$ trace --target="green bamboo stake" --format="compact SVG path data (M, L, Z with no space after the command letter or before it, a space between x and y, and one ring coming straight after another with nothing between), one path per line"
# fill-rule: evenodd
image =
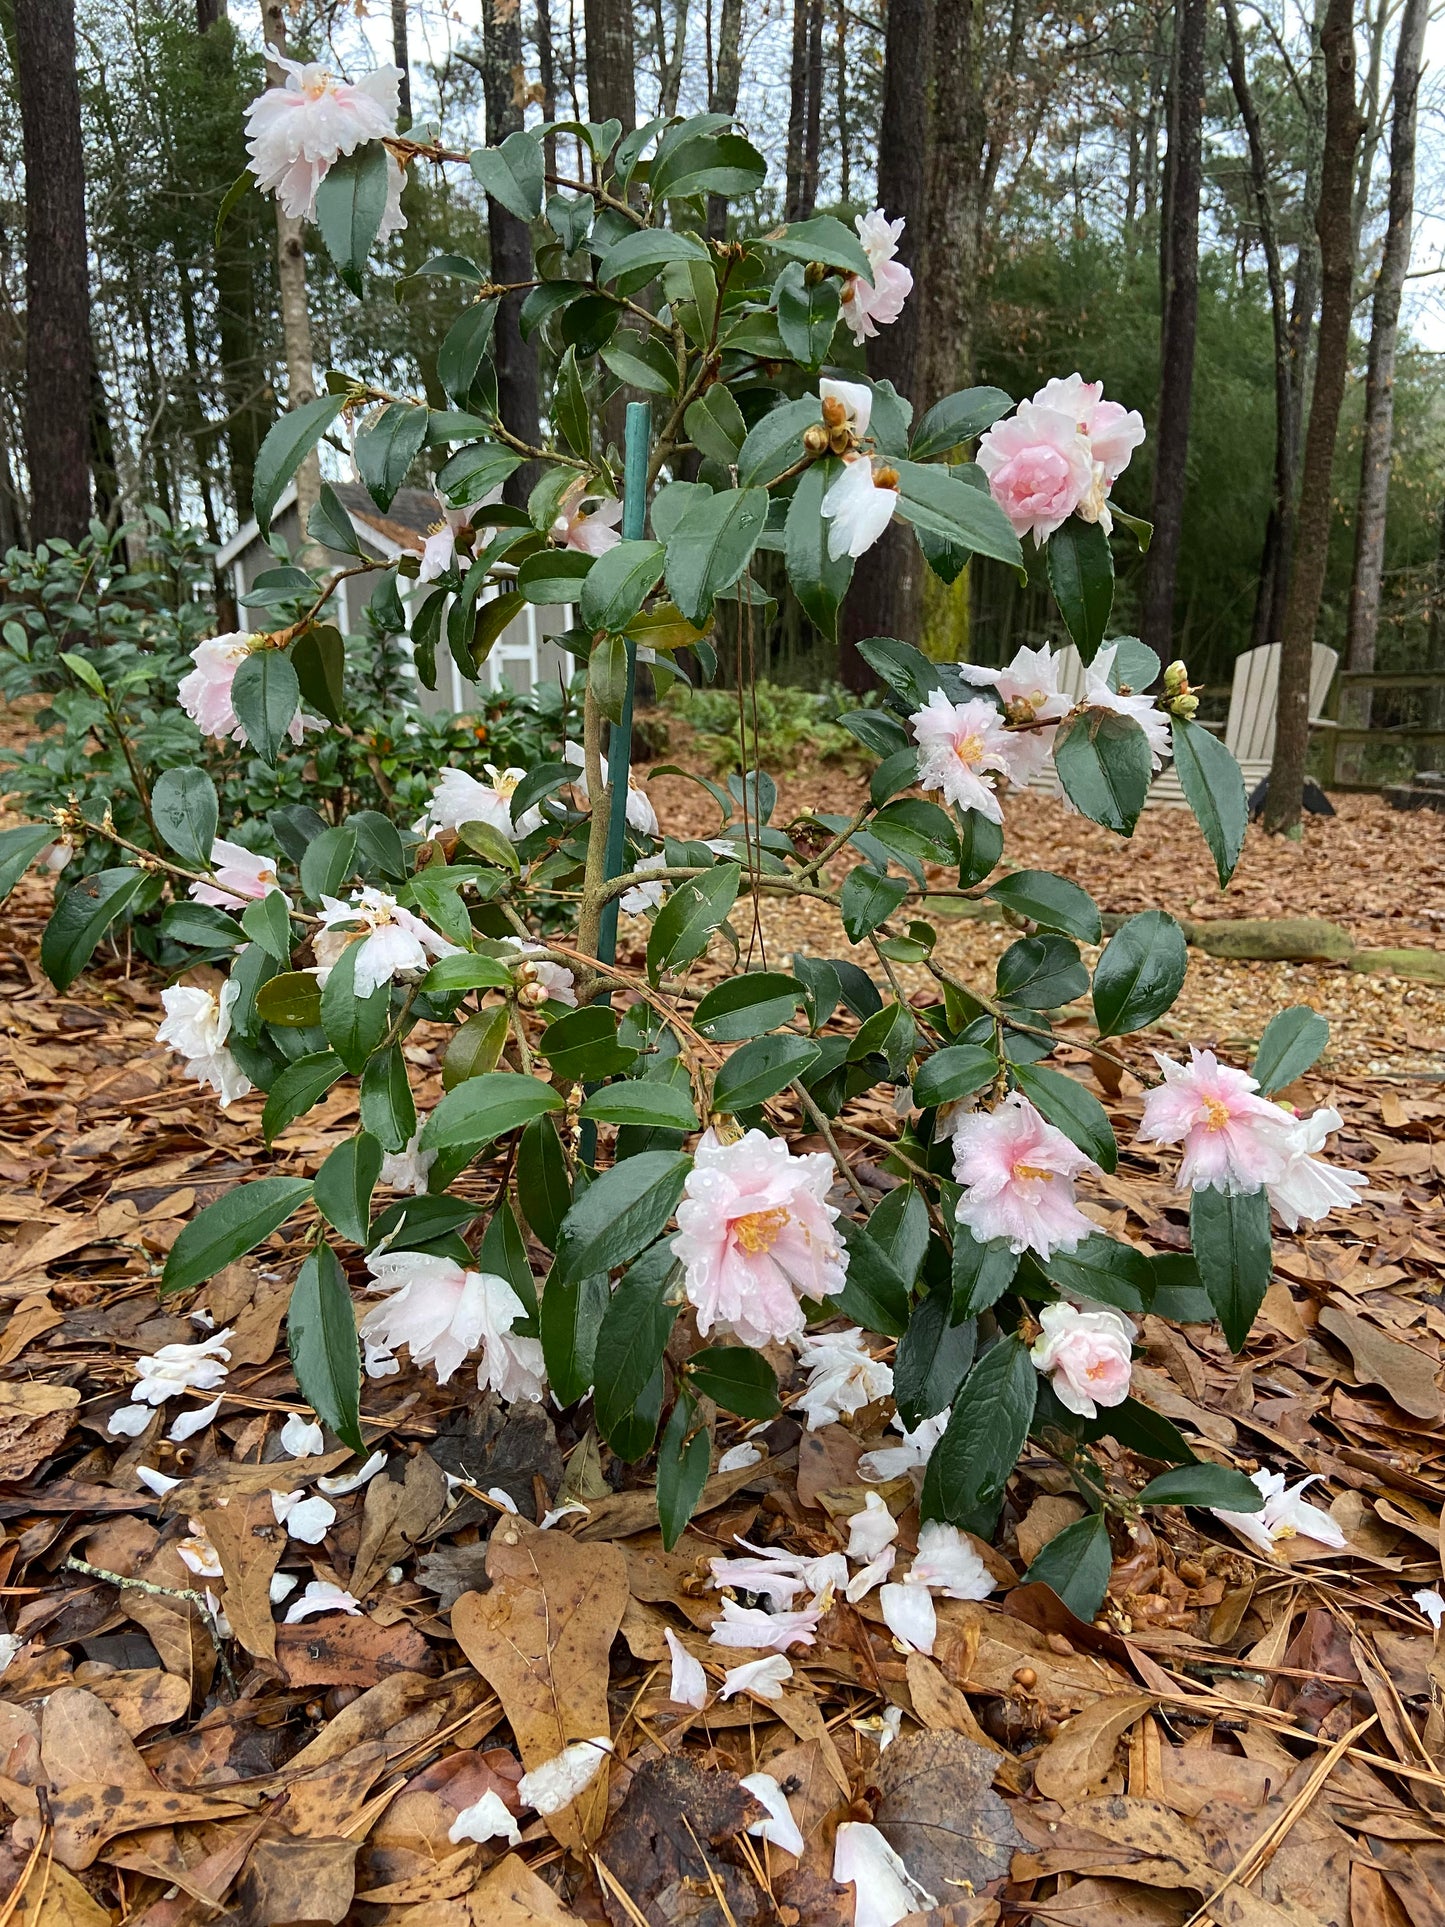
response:
M609 812L605 878L610 880L624 874L625 829L631 760L636 669L636 644L626 638L624 691L619 722L611 733L608 756L609 774ZM651 415L649 403L632 401L626 409L622 539L632 542L643 538L646 518L646 497ZM598 959L608 965L615 961L619 905L615 896L604 906L599 929Z

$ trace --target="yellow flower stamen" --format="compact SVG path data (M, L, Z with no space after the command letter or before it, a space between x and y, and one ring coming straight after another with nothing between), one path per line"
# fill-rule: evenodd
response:
M778 1206L767 1210L744 1215L734 1221L733 1230L738 1245L749 1255L757 1255L769 1251L789 1224L790 1214L786 1206Z

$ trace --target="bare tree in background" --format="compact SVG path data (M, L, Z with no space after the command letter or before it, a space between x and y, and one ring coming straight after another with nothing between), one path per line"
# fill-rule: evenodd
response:
M709 103L710 112L736 114L741 74L742 0L723 0L718 25L717 49ZM726 234L726 199L720 196L709 196L707 216L707 231L710 239L723 240Z
M1147 558L1141 621L1141 637L1164 661L1173 656L1174 603L1184 511L1198 313L1198 266L1206 0L1177 0L1169 108L1169 129L1160 251L1161 285L1160 383L1151 515L1155 527Z
M401 132L409 128L413 120L407 14L407 0L391 0L391 19L394 63L401 72L398 88L399 110L398 127Z
M537 0L535 16L537 52L542 114L546 123L552 123L557 117L556 71L554 51L550 0ZM557 173L557 136L550 132L544 138L544 164L546 173L550 175Z
M920 411L966 382L972 373L983 198L987 191L984 163L986 128L980 81L980 0L955 0L936 6L932 42L932 93L925 175L925 225L929 259L948 263L947 273L925 272L912 298L920 304L919 347L915 401Z
M589 117L596 122L616 117L626 133L636 126L635 41L631 0L585 0L584 13L585 56Z
M1373 299L1361 459L1361 482L1356 514L1354 565L1350 597L1346 665L1349 670L1367 672L1374 669L1382 587L1388 489L1393 431L1394 380L1401 300L1410 257L1414 207L1417 104L1430 0L1404 0L1394 66L1387 230ZM1368 727L1371 704L1367 688L1341 707L1341 720Z
M292 410L315 399L313 346L308 306L302 221L287 215L277 197L278 269L283 346L287 372L287 404ZM302 536L301 559L308 560L310 514L320 497L320 471L318 454L313 448L296 471L297 506ZM287 51L286 22L283 0L263 0L262 16L267 46L284 56ZM286 73L268 58L267 77L269 86L284 86Z
M30 480L32 539L59 537L75 542L85 536L91 511L92 371L84 170L73 0L13 0L13 22L26 180L26 449Z
M676 114L686 51L689 9L689 0L675 0L673 37L671 51L667 45L666 23L663 0L654 0L660 80L658 113L670 117Z
M524 114L512 78L522 63L521 15L518 0L482 0L482 60L478 64L482 75L488 144L495 145L523 126ZM538 366L534 348L521 334L520 314L525 292L515 291L502 297L493 338L499 411L503 424L517 437L535 447L540 438L540 399ZM527 283L534 272L529 226L489 195L487 204L491 276L501 284ZM531 465L523 465L504 485L504 499L523 504L535 479Z
M1263 824L1272 833L1295 831L1300 819L1309 729L1308 706L1313 644L1327 566L1334 452L1348 366L1355 258L1351 194L1356 156L1364 125L1355 99L1355 54L1351 0L1329 0L1321 38L1325 69L1325 132L1317 218L1322 290L1314 384L1302 466L1293 561L1282 636L1276 738Z

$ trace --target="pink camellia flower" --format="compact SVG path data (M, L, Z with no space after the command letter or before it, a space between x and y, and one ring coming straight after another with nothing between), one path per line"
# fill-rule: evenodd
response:
M890 523L899 499L899 491L887 478L896 477L896 471L864 454L846 458L842 473L832 482L822 500L820 511L824 519L831 522L828 541L830 558L836 560L845 555L859 557L878 541Z
M1110 1307L1090 1305L1083 1309L1061 1300L1045 1306L1040 1313L1041 1334L1029 1353L1039 1373L1049 1376L1055 1394L1068 1410L1089 1420L1097 1416L1097 1408L1118 1406L1130 1393L1134 1327L1122 1313Z
M1343 1121L1337 1109L1325 1106L1306 1117L1287 1118L1284 1146L1286 1161L1282 1177L1268 1185L1270 1203L1283 1224L1291 1231L1297 1230L1301 1221L1318 1222L1335 1209L1351 1209L1357 1201L1357 1194L1369 1188L1367 1178L1355 1170L1334 1168L1313 1155L1324 1149L1327 1138L1341 1127Z
M795 1644L810 1646L815 1642L817 1626L822 1615L820 1607L812 1606L796 1611L769 1612L756 1608L745 1608L732 1599L724 1599L722 1617L714 1623L709 1641L720 1646L782 1651Z
M872 271L868 280L855 274L845 278L841 303L843 317L857 345L877 335L879 326L896 322L914 285L911 271L896 259L898 241L906 225L903 218L890 222L882 210L876 209L855 218L855 226Z
M962 810L975 809L996 823L1002 823L1002 809L992 787L982 779L989 773L1009 774L1014 750L1000 712L989 700L980 697L954 705L942 689L932 690L926 704L908 719L919 749L919 787L941 791L947 802Z
M262 192L275 192L285 212L295 219L314 219L317 190L334 162L363 144L395 135L399 106L400 68L385 64L353 84L340 79L320 63L299 63L268 47L271 58L286 74L285 84L268 89L252 102L245 121L251 169ZM405 224L398 209L388 207L379 239ZM396 172L395 193L400 194L400 170L392 160Z
M390 1351L406 1343L415 1365L432 1364L440 1383L446 1383L473 1350L484 1348L477 1381L484 1390L490 1385L503 1399L541 1401L545 1388L540 1340L513 1336L513 1327L525 1317L525 1307L509 1283L498 1275L467 1271L450 1258L422 1252L382 1252L367 1257L375 1289L388 1295L364 1317L360 1330L364 1343L383 1345Z
M585 480L579 480L563 496L551 531L553 539L572 549L596 556L601 555L617 545L621 539L618 527L622 518L623 506L620 500L610 497L599 498L588 493ZM589 510L584 507L589 500L596 504Z
M679 1230L670 1247L685 1271L685 1289L703 1337L717 1324L729 1328L745 1344L756 1347L793 1338L805 1328L800 1297L824 1300L842 1288L847 1268L847 1252L832 1228L839 1211L826 1200L835 1173L832 1158L820 1152L793 1156L785 1142L752 1129L736 1142L724 1143L709 1129L699 1143L677 1215Z
M1074 1202L1074 1181L1079 1174L1097 1167L1062 1131L1047 1122L1021 1092L1013 1092L991 1110L965 1115L953 1134L955 1179L965 1188L958 1207L958 1219L982 1242L1003 1237L1015 1252L1029 1250L1044 1261L1056 1251L1073 1251L1095 1228Z
M1138 1142L1184 1145L1177 1185L1179 1189L1215 1189L1238 1195L1249 1194L1284 1180L1289 1156L1288 1143L1291 1121L1281 1108L1258 1095L1257 1081L1243 1071L1218 1064L1214 1052L1191 1047L1191 1063L1185 1066L1156 1051L1164 1082L1146 1094Z
M1040 648L1021 647L1006 667L995 670L960 663L959 672L969 684L992 687L1003 705L1005 719L1019 727L1000 733L999 753L1006 758L1010 779L1021 786L1044 767L1052 750L1058 723L1073 707L1072 699L1058 690L1058 660L1047 644Z
M203 735L222 741L228 738L244 743L246 734L238 721L231 699L232 686L239 665L252 651L256 638L242 632L232 632L202 640L190 654L195 668L180 680L177 695L181 706ZM304 728L320 726L298 708L287 729L291 742L301 744Z
M1024 401L1011 416L993 425L980 440L976 461L988 478L991 492L1020 537L1029 532L1040 547L1084 501L1094 484L1094 465L1089 443L1066 412Z
M274 859L254 853L240 845L218 837L213 842L209 858L216 883L194 882L187 893L199 903L222 908L243 908L247 901L260 899L280 888Z
M368 885L353 893L350 903L322 895L321 925L312 942L317 964L324 969L332 968L352 941L360 944L355 966L354 990L363 999L399 974L424 973L432 959L458 953L459 947L445 939L386 893Z
M1106 487L1111 485L1129 464L1133 450L1143 443L1146 432L1141 414L1103 399L1103 384L1087 382L1077 373L1065 378L1052 378L1032 398L1033 404L1067 414L1089 443L1092 460L1101 471Z
M1329 1514L1303 1500L1304 1491L1323 1475L1313 1474L1288 1488L1283 1475L1263 1468L1249 1475L1265 1501L1259 1512L1239 1512L1217 1507L1210 1508L1216 1518L1232 1527L1266 1555L1273 1556L1276 1543L1298 1536L1338 1550L1347 1545L1345 1533Z

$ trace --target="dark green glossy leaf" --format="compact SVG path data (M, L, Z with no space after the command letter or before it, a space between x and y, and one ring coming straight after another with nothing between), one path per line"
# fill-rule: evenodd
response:
M1271 1018L1260 1040L1252 1071L1263 1094L1269 1095L1286 1087L1307 1071L1317 1060L1329 1041L1329 1021L1307 1005L1287 1007Z
M557 1255L557 1274L566 1280L606 1273L632 1260L665 1229L681 1196L693 1160L685 1153L673 1151L648 1151L628 1158L603 1173L571 1204L561 1226Z
M1091 662L1103 639L1113 602L1114 580L1112 557L1106 533L1098 522L1086 523L1072 515L1047 541L1047 563L1050 586L1070 634L1084 663Z
M1093 1005L1100 1037L1118 1036L1148 1027L1175 1003L1188 969L1187 947L1179 924L1165 912L1150 909L1127 919L1112 936L1094 972Z
M1170 725L1175 767L1188 804L1200 825L1214 861L1221 890L1230 881L1242 850L1247 826L1247 801L1242 773L1234 757L1222 741L1196 723L1176 718Z
M951 1405L972 1364L976 1345L976 1324L974 1320L952 1323L953 1288L945 1283L932 1289L915 1309L897 1349L894 1364L894 1393L898 1414L910 1431Z
M1016 1335L1003 1337L976 1362L956 1397L947 1428L933 1450L925 1475L920 1511L925 1519L944 1519L967 1530L988 1534L995 1525L1005 1486L1026 1441L1034 1409L1038 1376L1026 1348Z
M381 1171L383 1152L378 1140L364 1131L338 1145L325 1159L316 1175L313 1192L318 1211L343 1237L364 1248L370 1237L370 1203Z
M81 879L61 897L46 926L40 945L41 967L59 992L65 992L83 971L105 931L130 902L147 879L139 869L115 867Z
M351 1297L341 1265L327 1243L317 1245L300 1268L287 1310L288 1343L298 1388L317 1416L359 1456L365 1456L366 1446L360 1428L361 1359Z
M311 1179L275 1175L238 1186L203 1209L184 1226L167 1256L160 1287L163 1294L192 1289L255 1247L277 1230L312 1193Z
M1046 1583L1072 1613L1088 1624L1102 1606L1112 1569L1112 1552L1104 1514L1092 1513L1067 1526L1044 1545L1025 1574L1025 1583Z
M688 1361L688 1379L694 1391L711 1399L724 1410L748 1419L761 1420L775 1416L780 1411L776 1375L772 1366L755 1350L744 1347L710 1347L695 1352Z
M1268 1191L1234 1196L1211 1188L1192 1191L1190 1207L1191 1243L1200 1278L1213 1304L1232 1352L1242 1351L1272 1276L1272 1248Z

